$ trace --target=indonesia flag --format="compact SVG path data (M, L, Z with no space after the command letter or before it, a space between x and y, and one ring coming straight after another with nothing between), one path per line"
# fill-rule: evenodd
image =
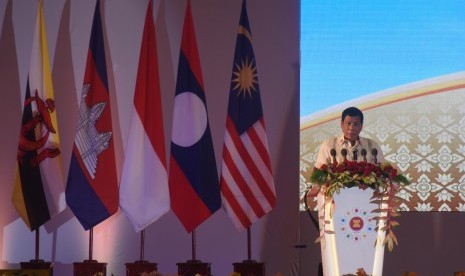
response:
M13 205L26 225L32 230L36 230L52 218L56 214L65 209L66 205L64 197L64 179L62 170L60 144L51 73L49 61L45 24L43 16L42 1L39 1L38 10L32 47L31 58L26 89L17 157L16 172L12 199Z
M188 0L183 30L175 96L171 148L169 179L171 206L174 212L189 233L221 207L221 200L218 176L209 124L203 83L190 5L190 1Z
M271 168L270 159L261 102L256 63L252 46L252 39L246 9L246 0L243 1L234 59L225 135L224 140L221 175L221 191L223 204L225 209L235 225L240 230L249 227L252 223L266 214L275 206L276 196Z
M169 211L170 206L164 135L161 100L159 82L158 60L152 9L152 1L150 1L147 10L140 53L138 71L134 99L134 105L131 115L131 122L127 144L124 165L120 187L120 207L131 222L137 232L145 228L164 214Z
M103 31L100 10L100 1L97 0L93 21L86 66L83 86L80 99L79 116L66 189L66 202L84 228L88 230L112 215L118 210L118 187L114 151L110 102L107 77Z

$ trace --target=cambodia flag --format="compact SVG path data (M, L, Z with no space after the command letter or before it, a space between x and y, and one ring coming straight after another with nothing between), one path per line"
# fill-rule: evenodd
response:
M96 4L92 27L83 86L80 101L79 116L66 189L66 200L68 205L83 226L87 230L108 218L118 210L118 187L114 151L110 103L105 58L105 50L99 0Z
M238 32L234 60L224 141L221 176L221 190L224 207L236 227L240 230L247 228L255 221L270 211L276 205L276 195L272 173L265 126L262 109L256 62L252 45L252 38L246 10L246 1L243 2Z
M185 228L189 233L221 207L221 200L218 176L209 124L203 83L191 11L190 2L188 1L184 24L179 61L175 98L172 133L169 178L170 197L172 209Z

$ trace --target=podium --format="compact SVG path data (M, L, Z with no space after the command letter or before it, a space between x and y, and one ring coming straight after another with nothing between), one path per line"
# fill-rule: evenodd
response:
M325 202L325 198L321 193L318 197L318 206L320 229L324 227L326 231L333 232L333 234L326 232L321 242L321 252L322 256L323 272L325 276L339 276L347 274L355 274L358 268L363 268L369 275L376 276L382 276L384 252L384 247L383 242L385 235L385 231L381 230L375 230L376 221L372 218L386 214L374 213L372 211L381 207L376 204L369 203L373 194L373 189L362 190L357 187L341 189L340 193L333 196L334 201L334 205L329 202ZM380 229L384 226L384 222L380 222Z

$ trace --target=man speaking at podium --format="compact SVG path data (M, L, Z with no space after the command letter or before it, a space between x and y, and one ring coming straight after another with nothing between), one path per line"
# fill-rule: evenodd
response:
M384 155L378 143L371 139L359 135L363 128L363 124L364 116L361 110L355 107L348 107L342 112L341 121L341 126L342 134L338 136L327 139L321 144L317 158L314 167L319 168L325 164L327 165L336 162L340 163L345 160L354 161L366 161L370 163L384 163ZM311 196L316 196L319 191L319 186L314 184L308 195Z
M325 164L341 163L345 161L363 161L371 163L380 163L384 162L384 157L381 149L377 142L371 139L360 136L363 126L364 115L361 110L355 107L349 107L342 112L341 121L341 126L342 134L336 137L330 138L326 140L321 144L315 165L316 169ZM339 276L340 272L344 274L348 268L355 265L353 269L363 267L362 265L358 266L359 260L356 258L351 258L354 262L347 265L346 261L347 255L342 260L342 264L338 260L338 255L336 248L341 249L336 243L335 235L329 235L322 246L322 252L323 274L326 276ZM373 275L380 276L382 273L382 253L385 247L381 244L377 246L375 251L367 251L361 252L359 247L355 251L355 243L351 243L346 239L339 240L345 249L340 252L342 255L349 248L354 249L353 253L357 255L364 256L363 261L364 267L368 268L366 262L370 259L374 259L373 263L369 262L374 271ZM327 208L324 193L321 193L319 185L313 185L308 195L311 196L317 196L318 202L319 217L323 216L324 220L328 219L323 210ZM337 209L351 208L357 206L354 210L360 207L365 208L363 205L358 206L360 199L365 199L365 195L361 197L356 194L349 193L345 192L345 203L348 198L350 203L346 203L336 209L334 215L339 216L340 214ZM334 223L332 218L328 229L334 231ZM373 232L373 239L376 240L376 232L370 231ZM373 243L369 242L369 248L372 248ZM369 197L365 200L369 203ZM353 229L353 231L357 231L361 229ZM346 219L352 221L351 217ZM374 263L378 264L373 268ZM322 222L320 218L320 228ZM327 229L324 225L323 228Z
M384 157L381 148L374 140L360 136L363 126L364 115L363 115L362 111L355 107L349 107L342 112L341 121L341 127L342 133L340 136L327 139L321 144L315 165L318 168L325 164L330 164L336 161L339 163L345 160L356 161L366 161L372 163L380 163L384 162Z

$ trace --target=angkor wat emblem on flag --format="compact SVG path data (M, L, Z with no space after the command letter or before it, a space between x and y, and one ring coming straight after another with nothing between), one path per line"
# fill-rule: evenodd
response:
M90 89L90 84L85 84L82 91L79 112L79 119L76 133L75 142L77 149L89 175L94 180L95 176L98 159L98 155L109 147L112 132L98 132L95 125L100 118L106 106L106 102L100 102L89 107L86 105L86 98Z

